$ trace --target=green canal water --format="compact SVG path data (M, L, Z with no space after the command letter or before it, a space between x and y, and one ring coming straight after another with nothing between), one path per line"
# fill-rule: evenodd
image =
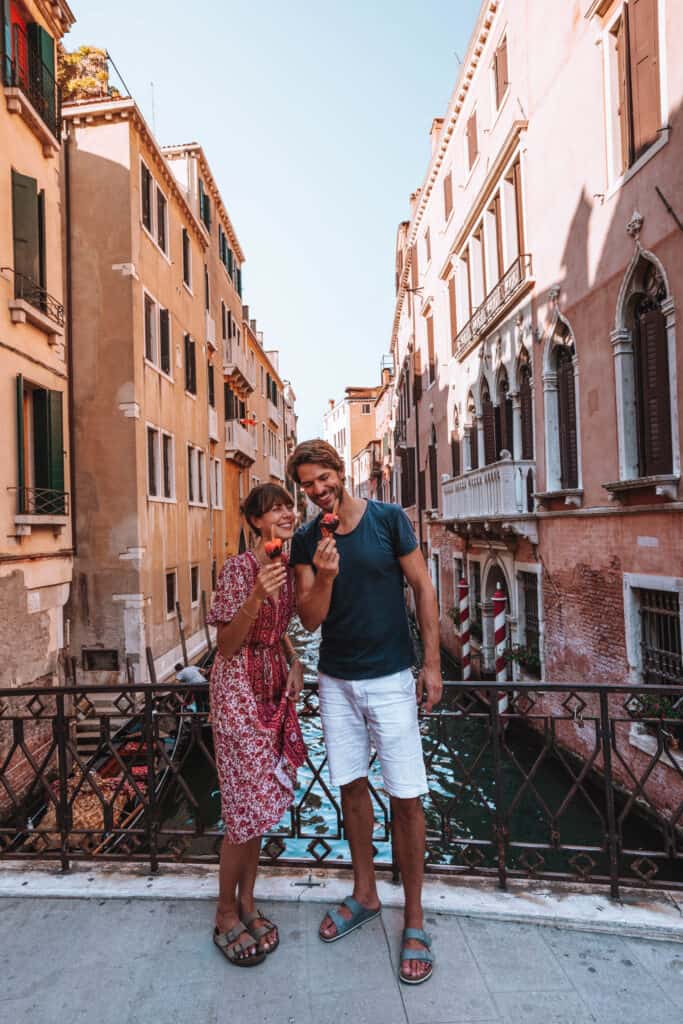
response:
M605 804L602 783L587 784L566 803L573 781L571 766L552 756L545 757L533 775L533 786L526 781L542 751L540 737L522 723L510 722L505 734L497 781L486 709L474 707L475 715L435 717L423 722L422 731L431 794L424 799L430 861L435 865L497 867L495 838L495 795L504 811L509 843L506 860L508 869L527 872L530 866L542 873L573 874L589 866L593 878L608 873L605 846ZM329 784L326 767L315 777L326 756L317 714L303 714L301 719L311 764L300 768L294 806L273 831L285 845L281 858L314 860L315 853L329 862L349 860L348 844L341 836L339 793ZM182 764L182 778L198 805L194 807L179 782L170 787L161 806L164 827L194 833L198 822L203 835L192 835L190 849L193 856L210 856L216 849L216 833L222 830L219 793L212 767L204 753L195 745L189 749ZM387 829L389 799L384 790L379 763L373 763L369 773L375 809L375 843L377 863L392 861ZM623 826L623 842L626 849L663 851L664 845L660 831L632 813ZM304 664L306 681L315 684L320 636L307 634L295 620L290 636ZM677 862L659 861L658 879L681 877ZM211 749L210 729L202 729L202 741ZM444 665L444 676L449 677L449 665ZM569 861L579 855L573 870Z

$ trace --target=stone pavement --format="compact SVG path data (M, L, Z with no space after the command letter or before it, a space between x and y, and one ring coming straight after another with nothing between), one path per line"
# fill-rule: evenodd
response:
M381 918L337 943L325 946L315 935L322 908L312 901L266 902L263 907L281 926L281 946L264 964L248 970L233 968L210 943L213 903L207 900L59 898L26 896L0 898L0 1020L5 1024L157 1024L495 1024L671 1024L683 1009L683 943L572 930L549 925L520 924L430 912L427 926L433 935L438 962L432 981L418 988L399 986L396 977L401 925L400 910L386 907Z

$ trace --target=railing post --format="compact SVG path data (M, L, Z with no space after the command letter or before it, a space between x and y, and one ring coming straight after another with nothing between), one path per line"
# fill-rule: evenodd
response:
M600 709L601 734L607 818L607 844L609 860L610 888L610 895L615 899L619 898L619 882L618 839L614 798L614 791L612 769L611 728L607 693L603 690L599 693Z
M57 745L58 761L59 785L58 817L60 833L60 859L62 872L70 871L69 846L70 827L68 799L67 776L68 772L67 755L68 720L65 714L65 694L56 694L56 717L54 721L55 735Z
M154 757L155 747L153 706L154 696L153 688L151 687L144 692L144 728L143 732L146 749L147 773L147 831L151 872L155 874L158 870L157 826L157 803L155 787L155 770Z
M187 667L189 663L188 658L186 640L184 626L184 622L179 600L175 605L177 618L178 628L181 645L184 666Z
M502 806L503 792L501 766L500 723L497 689L493 688L488 690L490 718L492 734L492 744L493 762L495 819L494 830L497 848L498 874L500 888L504 890L507 888L507 873L506 862L507 840L507 828Z

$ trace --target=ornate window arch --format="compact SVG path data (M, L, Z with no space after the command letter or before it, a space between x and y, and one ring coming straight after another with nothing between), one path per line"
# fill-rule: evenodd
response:
M531 361L527 349L522 346L517 363L517 373L520 413L521 435L521 450L517 456L524 460L534 460L533 394Z
M460 476L462 471L461 450L461 442L460 431L459 414L457 406L455 406L453 412L451 439L451 449L452 475L455 477Z
M495 407L496 419L497 455L500 459L502 451L508 451L514 459L515 453L513 415L513 402L508 374L506 368L501 364L497 379L497 391L499 404Z
M546 457L546 489L551 492L560 491L581 491L578 371L578 363L573 333L568 321L557 311L546 342L543 373Z
M471 470L479 468L478 422L477 408L473 394L471 390L468 395L466 409L466 425L465 429L466 439L466 452L468 459L468 465L466 468Z
M495 416L494 408L490 393L488 381L484 377L481 384L480 397L483 422L484 442L484 461L487 466L497 461L497 446Z
M680 472L680 454L678 442L678 426L675 319L675 309L663 265L656 257L637 244L636 251L622 283L617 304L615 328L611 336L615 366L619 463L619 476L622 481L652 477L678 476Z

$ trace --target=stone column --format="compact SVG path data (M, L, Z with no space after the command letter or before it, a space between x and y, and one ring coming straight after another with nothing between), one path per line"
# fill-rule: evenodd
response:
M511 453L514 461L522 459L522 435L521 412L521 402L519 392L511 392L510 396L512 403L513 417L513 450Z
M484 467L486 463L484 433L483 415L479 414L476 418L477 441L478 447L478 456L479 468Z

